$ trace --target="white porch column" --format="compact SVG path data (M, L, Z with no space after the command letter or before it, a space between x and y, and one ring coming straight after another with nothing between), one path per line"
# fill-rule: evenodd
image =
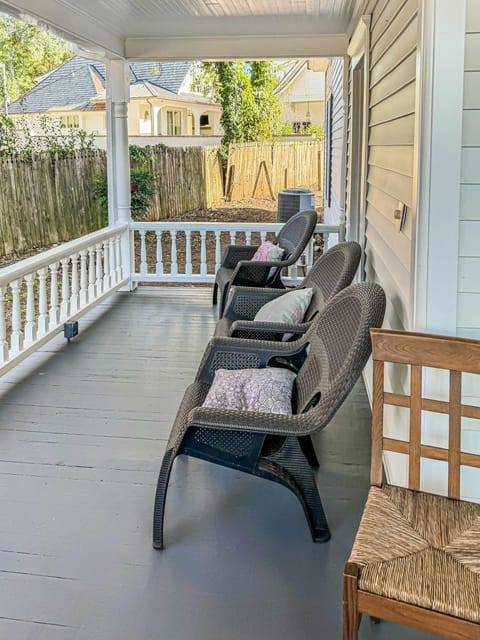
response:
M128 63L124 59L107 60L106 67L107 91L107 168L109 215L109 224L122 223L129 223L131 219L130 212L130 170L128 136L128 105L130 98L129 71ZM130 276L132 269L133 252L131 244L130 232L123 234L121 244L123 277Z
M192 111L194 119L194 134L197 136L201 135L200 128L200 121L201 113L196 111Z

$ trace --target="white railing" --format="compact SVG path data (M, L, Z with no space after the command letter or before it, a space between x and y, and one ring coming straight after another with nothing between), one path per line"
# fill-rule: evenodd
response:
M75 320L115 291L129 282L129 274L124 272L122 257L122 235L129 228L126 224L109 227L49 250L0 270L0 375L16 365L62 329L65 322Z
M136 255L135 265L131 275L131 282L188 283L210 283L214 281L216 272L220 265L224 249L229 244L250 244L272 238L284 224L280 223L235 223L171 222L135 222L130 224ZM287 280L295 282L300 275L299 266L303 275L312 266L314 255L314 241L323 241L323 250L327 249L333 237L338 239L342 232L339 226L319 224L316 228L314 238L297 264L290 268Z

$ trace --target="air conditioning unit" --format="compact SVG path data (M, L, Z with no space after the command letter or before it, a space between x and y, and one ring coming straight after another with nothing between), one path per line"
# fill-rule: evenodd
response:
M307 210L312 210L315 208L314 193L312 190L304 188L288 188L279 192L278 195L277 222L285 222L291 217L300 211Z

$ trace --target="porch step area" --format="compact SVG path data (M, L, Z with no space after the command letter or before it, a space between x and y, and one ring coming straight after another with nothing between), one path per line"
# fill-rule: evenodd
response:
M210 306L210 288L142 288L131 294L116 294L80 322L80 335L68 345L60 336L0 380L0 637L12 640L180 640L304 640L341 638L341 574L361 515L368 488L370 410L363 385L359 383L330 426L315 439L321 463L318 480L332 532L330 543L313 545L299 503L280 486L196 460L179 458L169 488L166 523L166 551L158 552L151 548L151 520L156 477L170 427L185 387L191 382L206 344L214 329L216 310ZM385 623L375 626L364 620L360 637L364 640L418 640L432 637Z

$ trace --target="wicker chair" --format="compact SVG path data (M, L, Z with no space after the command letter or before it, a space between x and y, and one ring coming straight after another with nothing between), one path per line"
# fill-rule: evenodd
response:
M165 501L170 473L176 455L185 454L239 470L283 484L297 496L303 507L314 541L322 542L328 540L330 535L314 475L302 450L302 442L310 443L310 436L327 425L359 377L371 351L369 328L382 325L385 307L384 291L378 285L364 283L351 286L338 294L316 318L307 332L300 340L290 343L215 338L209 343L195 381L186 391L173 426L160 469L154 508L153 547L163 549L163 532ZM216 370L221 368L236 369L265 367L277 357L288 359L306 351L310 347L296 378L293 399L294 415L283 415L244 411L210 409L201 406L212 382Z
M371 489L350 558L344 570L344 640L356 640L362 614L368 614L375 621L382 619L414 628L453 640L480 640L480 505L460 500L460 466L480 468L480 455L461 452L461 418L480 419L480 407L462 404L462 372L480 374L480 342L465 339L381 330L372 331L374 373L373 384L373 419ZM445 461L448 466L448 498L420 491L421 458ZM408 455L408 489L382 483L382 451L391 451ZM422 410L448 415L448 449L424 444L422 438ZM384 404L410 408L410 425L408 442L383 436ZM422 370L423 366L450 371L449 402L422 397ZM384 362L410 365L410 396L384 392Z
M217 304L217 296L220 291L219 318L223 315L229 287L235 285L262 287L284 288L281 279L281 269L292 265L300 258L313 234L317 223L317 213L313 210L299 212L287 221L272 242L285 250L282 261L251 261L258 247L249 245L243 246L230 245L226 251L221 265L216 275L213 291L213 304Z
M228 336L252 339L281 340L286 332L294 337L298 337L306 332L317 313L322 310L328 301L344 288L351 284L357 270L361 255L361 246L355 242L345 242L336 245L319 257L297 289L312 287L313 296L303 322L299 324L293 324L253 321L256 314L264 304L285 294L285 290L270 288L231 287L227 303L223 316L216 325L215 336Z

